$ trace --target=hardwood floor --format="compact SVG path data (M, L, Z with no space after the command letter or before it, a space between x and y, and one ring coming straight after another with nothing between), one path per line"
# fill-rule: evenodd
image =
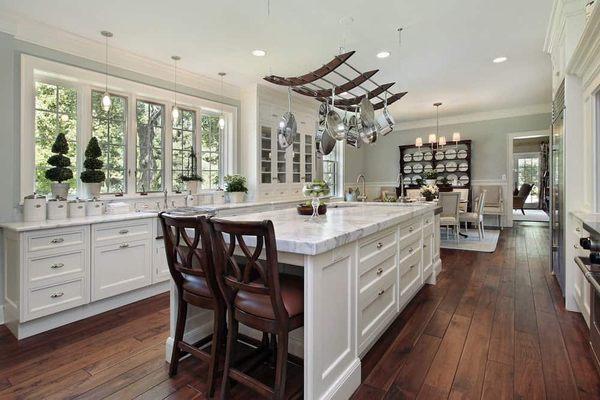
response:
M547 271L548 230L540 224L522 224L502 232L495 254L443 250L443 271L437 285L424 287L362 361L363 383L354 395L354 399L436 399L440 398L529 399L600 399L600 378L591 360L587 342L587 327L579 314L566 311L556 281ZM194 359L183 360L176 378L169 379L164 358L164 343L168 333L168 295L162 295L18 342L0 325L0 399L134 399L204 399L206 364ZM232 399L258 398L255 394L238 385L232 388ZM301 383L301 368L291 366L290 379L293 384ZM258 373L265 382L272 379L272 369L265 367Z

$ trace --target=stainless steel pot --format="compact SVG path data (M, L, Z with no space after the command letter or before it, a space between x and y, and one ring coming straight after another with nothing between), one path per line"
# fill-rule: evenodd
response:
M360 107L360 118L362 122L362 129L360 135L363 141L368 144L374 143L377 139L378 126L375 120L374 115L374 110L372 104L366 96L361 100Z
M328 132L326 128L322 126L319 126L315 135L315 139L316 151L318 155L322 156L330 154L333 150L336 144L336 140L331 137Z
M361 138L360 133L362 129L361 122L357 114L350 116L348 123L348 133L346 139L346 143L351 146L356 148L360 148L362 143L362 139Z
M377 122L379 126L378 134L384 136L388 134L393 131L394 121L393 117L392 117L387 108L387 90L385 93L383 112L378 118L377 116Z
M294 137L297 133L297 124L294 116L291 111L291 87L288 87L288 111L282 117L278 125L278 140L279 146L283 149L285 149L293 144Z
M346 136L347 132L347 128L343 121L339 115L334 109L335 89L332 89L332 100L331 107L328 112L326 119L326 125L325 125L329 135L336 140L343 140Z

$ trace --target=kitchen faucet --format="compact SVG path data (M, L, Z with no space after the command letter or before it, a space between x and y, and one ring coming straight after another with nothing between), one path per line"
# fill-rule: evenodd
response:
M365 202L367 198L366 194L365 181L365 177L362 173L358 175L356 182L358 184L362 178L362 191L360 196L357 196L357 200L363 202Z

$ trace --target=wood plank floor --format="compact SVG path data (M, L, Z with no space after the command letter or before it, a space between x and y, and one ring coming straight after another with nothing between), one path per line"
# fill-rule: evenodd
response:
M541 224L524 223L502 232L495 254L443 250L443 271L437 285L424 287L362 361L363 383L354 395L354 399L436 399L440 398L529 399L600 399L600 378L591 360L587 342L587 327L579 314L566 311L555 279L547 271L548 229ZM168 333L168 295L162 295L17 342L4 326L0 326L0 399L204 399L206 367L202 362L190 359L184 360L176 377L169 380L164 359L164 343ZM232 388L233 399L255 399L257 395L238 385ZM301 368L291 368L290 379L295 383L301 382ZM265 367L261 373L267 383L272 371Z

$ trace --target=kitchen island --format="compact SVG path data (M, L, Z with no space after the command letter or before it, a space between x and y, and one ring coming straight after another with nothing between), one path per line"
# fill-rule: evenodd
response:
M364 355L425 283L434 284L441 267L439 251L439 208L433 204L359 203L336 203L329 205L326 215L320 217L319 222L309 222L292 208L234 216L220 215L216 216L237 221L272 220L275 230L279 262L286 264L285 268L299 270L304 278L304 327L290 333L290 352L304 358L304 399L348 399L361 382L360 358ZM195 309L188 312L185 337L187 341L193 342L209 334L212 328L211 311ZM171 354L177 306L175 288L171 286L171 335L166 344L167 360ZM240 327L241 332L252 336L257 333Z

